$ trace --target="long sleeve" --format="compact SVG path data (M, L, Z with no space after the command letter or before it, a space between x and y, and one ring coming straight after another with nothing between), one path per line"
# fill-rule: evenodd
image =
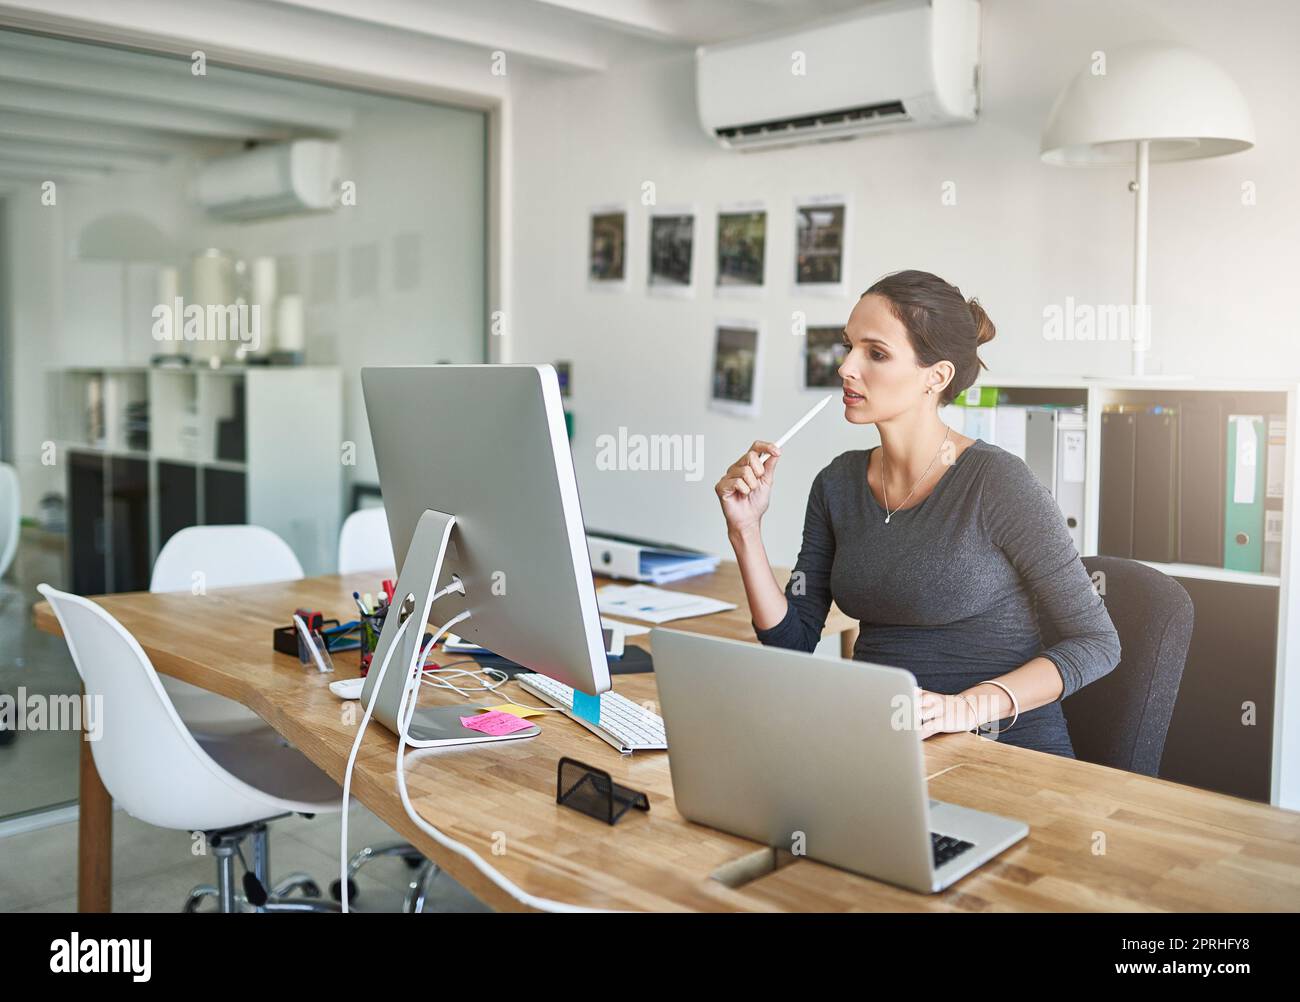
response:
M835 539L825 497L825 469L814 480L808 497L801 549L785 591L788 611L780 623L762 631L750 620L760 644L810 652L816 649L831 606L830 575L835 552Z
M981 487L980 512L991 541L1003 550L1033 594L1039 616L1049 617L1061 638L1039 654L1055 663L1064 683L1061 700L1111 671L1120 662L1120 643L1115 627L1081 560L1053 496L1018 456L1006 455L996 470L990 469Z

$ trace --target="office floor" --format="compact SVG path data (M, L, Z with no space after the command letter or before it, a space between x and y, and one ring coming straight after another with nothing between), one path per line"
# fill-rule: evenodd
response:
M191 887L215 880L215 864L211 856L193 856L189 833L155 828L116 810L114 814L113 905L117 912L179 912ZM76 866L77 824L75 820L38 830L0 838L0 913L35 911L60 912L76 911ZM325 889L338 876L340 820L338 816L309 819L293 817L271 823L270 856L272 881L299 869L308 873ZM412 871L399 859L377 859L366 865L357 878L359 897L353 904L356 911L399 911ZM425 908L426 912L484 912L490 910L443 872L431 884ZM349 817L349 844L354 847L401 841L388 826L359 804L354 804Z

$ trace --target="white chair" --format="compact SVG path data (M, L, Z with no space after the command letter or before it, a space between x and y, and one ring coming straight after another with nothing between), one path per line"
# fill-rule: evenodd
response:
M154 565L150 587L151 592L191 590L198 582L208 589L302 579L303 569L289 545L271 530L255 525L214 525L189 527L176 532L162 548Z
M304 575L300 562L284 540L266 528L249 525L217 525L185 528L174 534L164 545L154 565L150 586L151 593L230 587L301 579ZM241 735L268 730L268 725L252 711L241 704L178 679L163 676L161 681L178 714L191 730L206 735Z
M19 540L21 498L18 478L13 466L0 462L0 577L4 576L11 564L16 553Z
M340 532L338 548L338 573L345 574L362 571L394 569L395 565L385 509L381 506L354 511L346 518Z
M311 815L341 810L341 788L297 750L269 737L203 738L191 733L173 707L150 660L135 639L111 615L91 601L41 584L38 588L55 613L87 696L96 702L103 733L90 745L94 762L108 792L131 815L147 823L169 829L204 832L217 864L217 883L194 888L183 909L192 912L205 897L216 897L221 911L336 911L337 905L320 899L320 889L309 876L297 872L275 886L270 885L266 821L292 813ZM253 866L245 862L244 895L236 894L234 857L244 860L241 845L250 835L253 840ZM303 891L304 897L288 898L293 890Z
M189 527L172 536L157 557L151 582L150 592L190 591L199 583L198 572L204 588L219 588L303 578L303 569L287 544L273 532L254 525ZM276 740L276 734L261 718L241 704L178 679L160 675L160 680L182 720L197 736L263 740ZM340 572L382 568L383 554L391 555L386 518L382 507L355 512L347 519L340 536ZM348 874L350 901L360 896L354 878L364 864L377 857L400 857L416 872L403 905L409 911L422 909L426 887L437 874L437 867L407 843L391 843L360 849L349 861ZM341 882L335 878L329 887L335 900L341 900ZM345 550L353 562L346 571L343 566Z

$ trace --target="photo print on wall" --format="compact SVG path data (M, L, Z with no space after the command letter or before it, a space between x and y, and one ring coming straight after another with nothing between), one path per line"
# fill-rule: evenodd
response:
M650 217L648 288L653 292L674 295L691 295L693 290L695 212L691 209L684 207L654 209Z
M719 293L751 295L762 290L765 283L765 256L767 212L763 203L750 202L723 205L719 207L717 226L717 259L716 286Z
M808 328L805 337L804 389L840 388L843 382L837 371L849 351L844 343L844 330L842 325L830 326L816 326Z
M760 378L759 327L758 322L747 320L718 320L715 325L714 349L711 375L710 408L741 416L754 417L758 415Z
M835 195L809 196L796 201L796 237L795 286L800 293L819 292L834 295L844 295L847 288L846 234L848 202L845 196Z
M593 208L590 213L588 278L590 286L609 288L627 288L626 243L627 213L625 206L607 205Z

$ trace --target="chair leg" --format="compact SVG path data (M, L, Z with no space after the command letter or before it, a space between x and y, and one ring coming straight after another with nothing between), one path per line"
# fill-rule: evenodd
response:
M287 899L269 898L265 906L265 911L270 912L323 913L321 912L336 913L342 911L339 903L327 900L304 898L291 898Z
M400 857L406 859L414 857L423 861L418 851L408 843L390 843L377 846L366 846L354 854L351 858L348 865L348 878L354 877L362 866L374 859L382 857Z
M187 899L181 910L185 913L192 913L197 911L200 904L206 897L219 898L219 892L216 886L210 885L198 885L190 891Z
M350 902L359 896L354 878L363 866L375 859L383 857L400 857L417 869L426 862L418 850L408 843L397 842L364 847L353 854L348 863L346 877L348 881ZM330 884L330 895L337 901L341 901L342 893L340 880L336 879Z
M253 873L269 894L271 886L269 868L269 832L266 823L260 823L252 830L252 841Z
M403 905L403 912L408 913L419 913L423 911L430 885L440 872L438 865L426 859L410 884Z
M283 897L298 889L306 897L319 897L321 893L319 886L311 876L303 872L293 872L273 886L270 880L270 870L269 831L266 823L260 823L252 831L252 848L253 872L270 897Z
M303 896L309 898L318 898L321 894L320 886L310 875L304 872L293 872L270 889L270 895L274 898L281 898L286 897L295 891L300 891Z
M233 842L225 842L212 848L216 858L217 870L217 882L219 909L222 913L233 913L239 910L237 906L234 859L235 849Z

